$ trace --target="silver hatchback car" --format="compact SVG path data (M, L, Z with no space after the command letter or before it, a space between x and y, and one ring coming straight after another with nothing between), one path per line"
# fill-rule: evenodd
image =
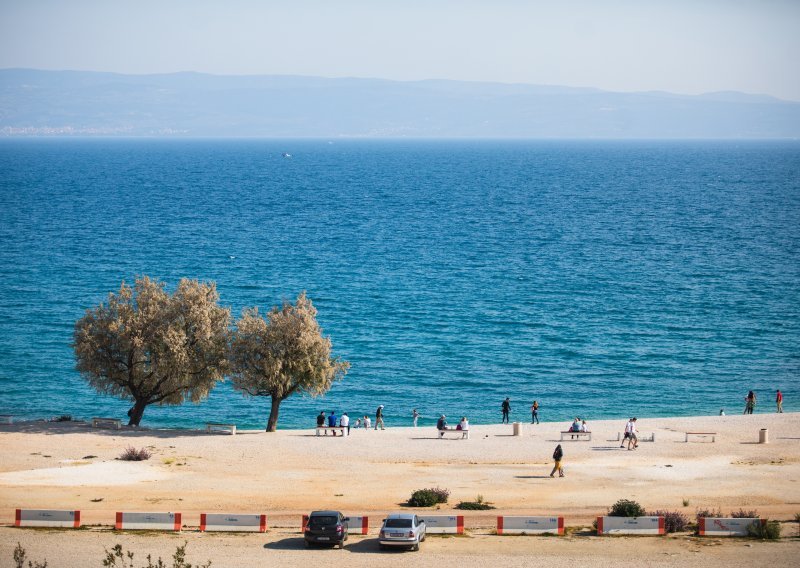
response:
M412 550L418 551L420 542L424 541L426 536L426 526L424 520L419 518L416 514L397 513L395 514L390 514L383 522L379 537L379 545L381 549L385 549L389 547L400 546L408 547Z

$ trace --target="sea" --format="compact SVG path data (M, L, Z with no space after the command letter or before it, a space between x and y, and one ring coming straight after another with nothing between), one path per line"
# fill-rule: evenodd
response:
M246 306L266 310L305 291L318 309L318 319L336 354L351 364L350 372L322 397L294 396L282 403L278 428L309 428L321 410L371 417L382 403L387 426L410 426L412 408L431 426L441 413L453 421L466 415L473 424L499 423L501 401L511 398L511 421L529 421L532 401L539 401L542 421L568 423L577 415L587 420L659 417L742 413L749 389L759 397L755 413L774 412L775 389L783 390L785 411L800 411L800 141L682 141L340 140L31 138L0 140L0 413L23 419L125 417L130 402L94 392L76 370L71 342L75 322L124 283L146 274L174 289L181 277L216 282L222 303L238 318ZM270 407L267 397L247 398L224 381L201 403L146 408L142 427L197 428L209 422L234 422L241 428L264 428Z

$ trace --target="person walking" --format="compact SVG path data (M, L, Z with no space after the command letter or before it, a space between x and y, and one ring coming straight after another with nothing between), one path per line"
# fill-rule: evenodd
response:
M413 423L413 427L417 428L418 423L418 419L420 415L415 407L412 412Z
M559 473L559 477L564 477L564 473L562 464L563 456L563 451L561 445L557 445L553 454L554 463L554 467L550 474L550 477L554 477L554 475L557 471Z
M383 415L383 411L384 405L379 405L376 411L376 419L374 429L377 430L379 425L380 425L381 430L385 430L384 426Z
M777 390L776 399L777 413L783 413L782 406L783 396L780 390Z
M754 391L750 390L748 394L745 398L746 405L743 414L753 414L754 409L756 405L756 396Z
M629 440L633 427L632 418L629 418L625 425L624 430L624 434L623 439L621 443L620 448L624 448L626 440Z
M535 424L533 423L539 424L538 413L539 406L538 401L534 400L532 405L531 407L531 411L532 419L531 424Z
M629 423L630 427L628 439L628 450L636 449L638 446L638 439L636 425L637 417L632 417Z
M501 408L502 414L502 418L501 423L509 423L509 414L511 409L510 405L510 401L509 397L505 397L507 398L502 402Z

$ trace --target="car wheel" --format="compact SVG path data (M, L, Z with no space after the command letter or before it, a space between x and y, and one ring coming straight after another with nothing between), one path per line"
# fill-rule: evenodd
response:
M379 544L379 549L382 550L387 550L387 545L381 544Z
M417 542L412 546L411 550L414 551L419 551L420 547L419 546L419 542Z
M426 533L423 533L421 537L420 542L425 541L426 537Z

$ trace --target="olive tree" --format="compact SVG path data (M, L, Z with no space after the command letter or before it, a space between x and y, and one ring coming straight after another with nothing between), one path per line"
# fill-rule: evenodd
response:
M215 284L182 279L173 295L166 292L164 284L141 276L131 288L123 282L118 293L110 293L107 302L90 309L75 324L73 345L79 373L96 391L132 401L129 425L138 426L148 404L178 405L187 400L198 402L205 398L218 381L222 380L227 370L227 352L231 317L229 309L220 307Z
M232 338L230 359L232 383L234 388L249 396L271 396L271 408L265 431L271 432L276 430L281 402L294 393L302 393L315 396L328 392L334 380L342 379L349 367L349 363L331 355L332 344L329 338L324 337L316 318L317 311L304 293L300 293L294 305L285 301L281 307L275 307L264 317L254 308L246 309L238 321Z

